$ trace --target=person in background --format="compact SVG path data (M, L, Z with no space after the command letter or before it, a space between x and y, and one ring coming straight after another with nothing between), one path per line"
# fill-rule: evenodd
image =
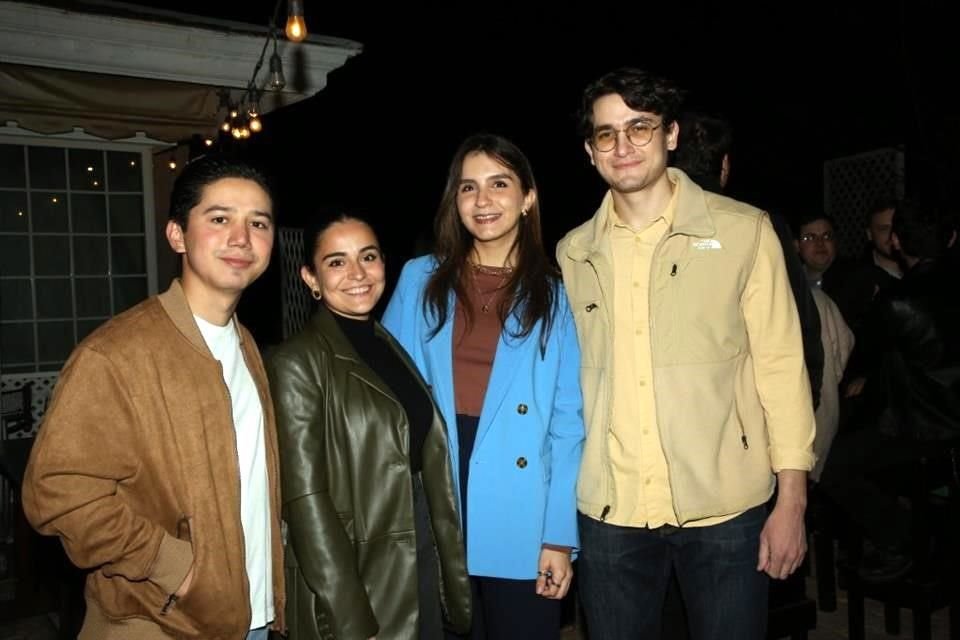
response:
M433 254L408 262L384 315L384 323L410 353L431 386L444 418L457 429L451 432L451 452L457 480L476 615L470 638L496 640L557 640L560 636L560 601L568 591L573 576L571 559L578 545L574 494L583 441L582 401L578 379L579 349L573 318L560 279L543 247L538 195L529 161L513 143L497 135L479 134L466 138L454 155L435 222L436 245Z
M267 365L278 413L284 519L288 526L288 608L291 640L318 640L328 638L439 640L444 637L443 618L454 628L466 631L470 624L470 597L445 425L430 397L428 388L401 347L370 314L385 290L385 260L371 226L353 215L314 219L304 232L304 261L300 275L319 307L307 326L272 352Z

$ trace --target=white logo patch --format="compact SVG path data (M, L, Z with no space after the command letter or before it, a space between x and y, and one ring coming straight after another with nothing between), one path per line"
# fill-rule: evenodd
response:
M715 239L698 239L692 241L692 247L697 250L718 250L722 249L721 243Z

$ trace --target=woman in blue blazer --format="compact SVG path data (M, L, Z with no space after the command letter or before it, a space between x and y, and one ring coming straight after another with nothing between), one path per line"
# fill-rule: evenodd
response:
M455 154L435 222L436 245L433 254L410 261L405 267L382 322L410 353L429 384L450 430L450 450L455 473L475 603L472 639L555 640L560 637L560 603L572 580L571 559L578 546L575 489L583 445L582 398L579 383L579 348L572 316L559 274L544 251L535 183L529 161L515 145L500 136L482 134L467 138Z

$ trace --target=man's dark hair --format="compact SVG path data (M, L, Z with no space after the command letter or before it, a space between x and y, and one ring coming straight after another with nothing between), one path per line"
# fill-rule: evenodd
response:
M892 225L892 233L896 235L902 254L916 258L936 259L940 256L944 248L941 238L938 223L935 217L914 202L905 200L899 203L895 210Z
M221 179L228 178L239 178L253 181L264 190L272 201L272 191L268 180L265 175L248 163L226 155L215 154L202 156L189 162L174 183L170 200L169 219L177 223L182 229L186 231L190 211L201 201L205 187Z
M872 223L874 216L888 210L892 210L897 211L900 204L900 201L894 198L888 197L881 197L873 201L868 208L865 217L865 226L869 227Z
M652 113L662 116L664 129L668 128L678 119L683 101L684 93L677 85L668 80L639 69L624 67L608 73L587 86L583 92L579 116L579 129L583 138L589 138L593 132L593 106L595 101L607 95L618 94L632 110Z
M678 147L672 155L672 165L682 170L696 183L707 190L719 192L721 188L720 182L724 157L731 152L733 140L732 127L725 118L701 112L687 111L680 118Z
M832 217L814 208L806 208L796 213L790 217L791 223L791 229L796 239L800 239L800 230L802 227L818 220L824 220L830 224L835 232L838 228L836 222Z

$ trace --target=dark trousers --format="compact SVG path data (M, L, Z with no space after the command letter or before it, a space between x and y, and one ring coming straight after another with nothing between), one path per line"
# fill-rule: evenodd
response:
M516 580L470 576L473 595L473 620L470 634L463 636L447 633L447 640L559 640L561 623L561 605L559 600L550 600L536 594L536 580Z
M424 491L420 472L412 475L414 507L414 518L417 546L416 554L417 560L419 618L418 640L440 640L443 636L443 628L439 589L439 570L435 549L435 545L428 505Z
M536 580L517 580L477 576L470 576L473 595L473 621L470 634L466 636L446 635L451 640L560 640L561 605L559 600L550 600L536 594ZM476 436L479 418L457 414L460 489L465 543L469 545L466 532L469 512L467 498L467 488L469 481L469 463Z
M664 601L671 574L675 572L688 616L690 635L694 640L761 640L766 636L768 581L766 574L756 570L760 534L767 515L766 508L760 505L727 522L714 526L681 528L665 526L654 529L618 526L597 521L582 514L578 515L582 550L579 561L579 591L591 640L634 640L660 637Z

